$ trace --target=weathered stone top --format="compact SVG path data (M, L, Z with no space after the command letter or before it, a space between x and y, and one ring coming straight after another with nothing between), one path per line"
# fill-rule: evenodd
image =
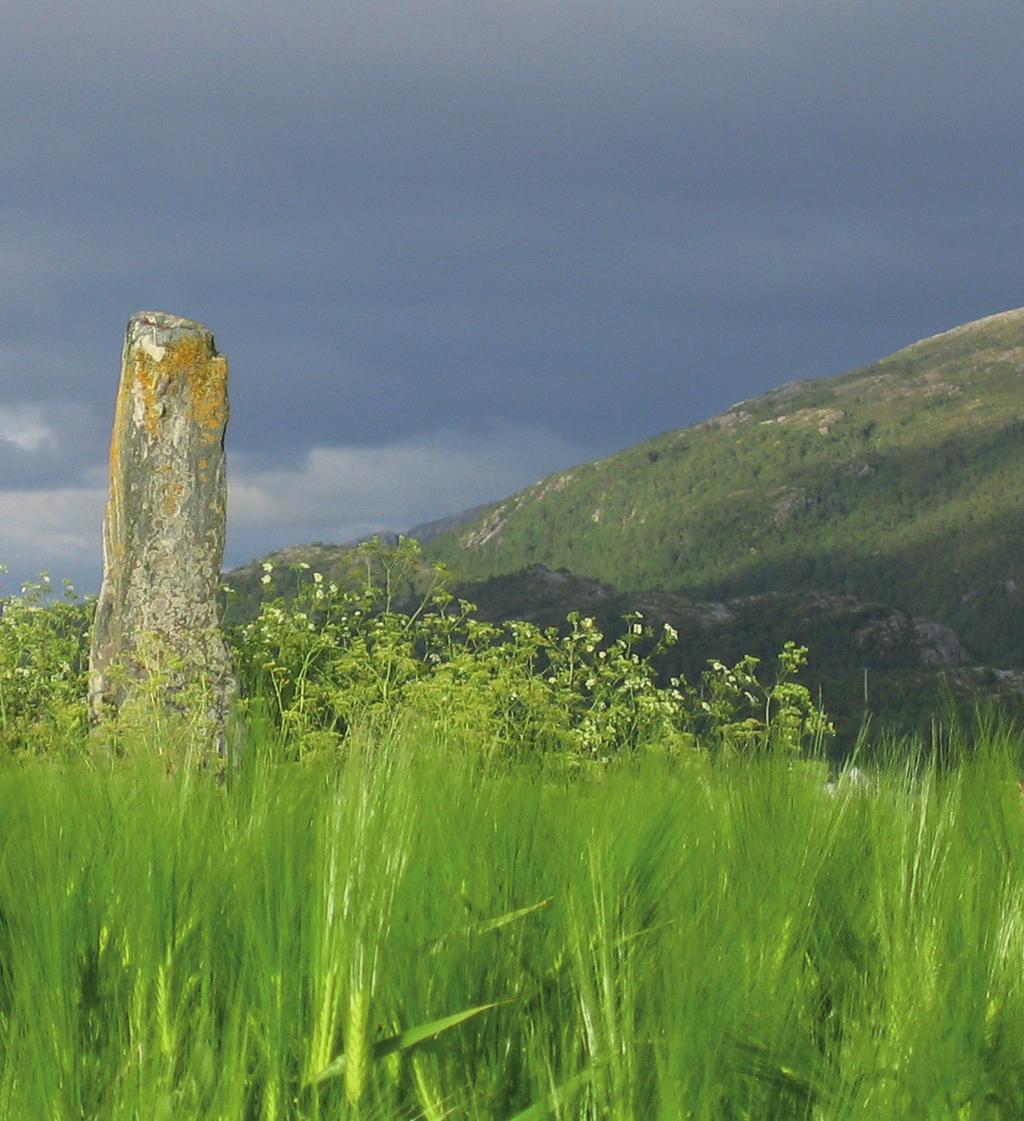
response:
M121 439L129 429L129 415L137 428L144 430L151 442L164 437L175 447L180 447L180 439L173 438L170 429L180 425L196 423L203 438L214 442L221 440L227 419L226 362L216 349L212 332L200 323L162 311L140 311L130 317L126 332L123 359L123 376L118 401L119 420L115 421L114 441L112 445L112 472L119 456Z
M161 361L168 349L188 339L194 339L198 336L209 348L210 353L216 354L212 332L202 324L176 315L159 311L139 311L130 317L126 333L126 350L141 348L153 361Z

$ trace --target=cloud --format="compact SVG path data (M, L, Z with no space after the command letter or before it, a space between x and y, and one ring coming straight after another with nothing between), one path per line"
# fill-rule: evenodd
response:
M0 442L5 442L25 452L36 452L45 444L52 442L55 437L55 431L42 420L42 410L36 407L6 407L0 406Z
M54 578L71 578L85 590L97 590L100 567L102 515L107 489L96 487L66 487L57 489L29 491L0 489L0 564L7 565L10 576L3 586L8 592L43 568L49 570Z
M271 548L313 538L341 543L383 529L403 531L418 523L447 515L487 501L500 499L554 470L571 465L583 458L579 447L541 428L511 428L467 437L464 433L439 433L379 447L314 447L297 468L264 470L244 456L229 472L229 563L239 563Z
M15 402L0 405L0 486L9 492L24 489L42 490L72 485L72 480L81 480L97 461L102 461L109 432L95 409L83 404L65 401L31 402ZM0 526L0 548L5 537Z
M510 427L469 436L451 430L378 446L321 446L311 449L294 468L263 468L255 455L229 456L228 541L225 562L228 568L283 546L314 540L342 543L381 530L404 531L421 522L452 514L486 501L500 499L551 472L588 458L579 446L542 428ZM70 577L80 589L97 591L101 573L101 530L106 491L105 472L96 466L82 473L82 486L30 490L0 489L0 562L9 566L8 590L46 567L55 577Z

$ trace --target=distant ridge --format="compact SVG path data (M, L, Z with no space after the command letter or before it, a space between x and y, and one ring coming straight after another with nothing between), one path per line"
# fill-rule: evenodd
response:
M438 537L453 532L462 526L471 523L486 510L490 508L492 504L479 504L461 512L417 525L405 532L403 536L414 538L424 546Z
M976 319L919 340L898 351L895 356L921 345L952 338L990 326L1005 324L1010 326L1024 324L1024 307L1018 307Z

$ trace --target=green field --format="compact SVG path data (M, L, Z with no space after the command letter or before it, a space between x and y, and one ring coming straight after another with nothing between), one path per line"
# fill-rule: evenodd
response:
M412 545L391 555L371 546L364 586L347 587L297 565L292 596L265 599L255 620L228 631L241 695L227 733L230 759L212 753L201 679L187 692L167 692L177 670L152 663L130 703L90 730L84 701L91 604L55 596L47 579L0 604L0 1121L300 1121L408 1119L794 1121L1019 1118L1024 1097L1024 818L1021 735L995 716L936 724L928 744L864 730L853 761L831 762L832 726L799 679L805 652L787 643L775 662L711 663L698 680L662 679L652 660L679 636L629 615L614 639L580 616L561 630L519 622L485 624L438 582L409 614L396 609L388 590L418 558Z
M991 726L970 743L953 735L942 751L875 766L864 781L842 777L830 791L826 765L769 755L637 754L575 779L546 762L484 765L456 741L415 727L350 737L344 750L284 763L271 730L253 735L241 764L219 780L212 771L171 764L156 742L68 760L10 755L0 775L0 1118L95 1119L557 1118L664 1119L1018 1118L1024 1095L1024 814L1017 782L1019 740Z

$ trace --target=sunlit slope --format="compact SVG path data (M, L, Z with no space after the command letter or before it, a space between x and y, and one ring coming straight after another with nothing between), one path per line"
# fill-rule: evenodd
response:
M913 345L873 365L835 378L789 384L695 427L669 432L608 458L551 476L429 544L429 555L447 561L461 578L480 579L540 563L604 581L622 590L661 589L707 600L757 593L821 589L888 603L953 625L976 658L1008 666L1024 659L1024 308L971 323Z

